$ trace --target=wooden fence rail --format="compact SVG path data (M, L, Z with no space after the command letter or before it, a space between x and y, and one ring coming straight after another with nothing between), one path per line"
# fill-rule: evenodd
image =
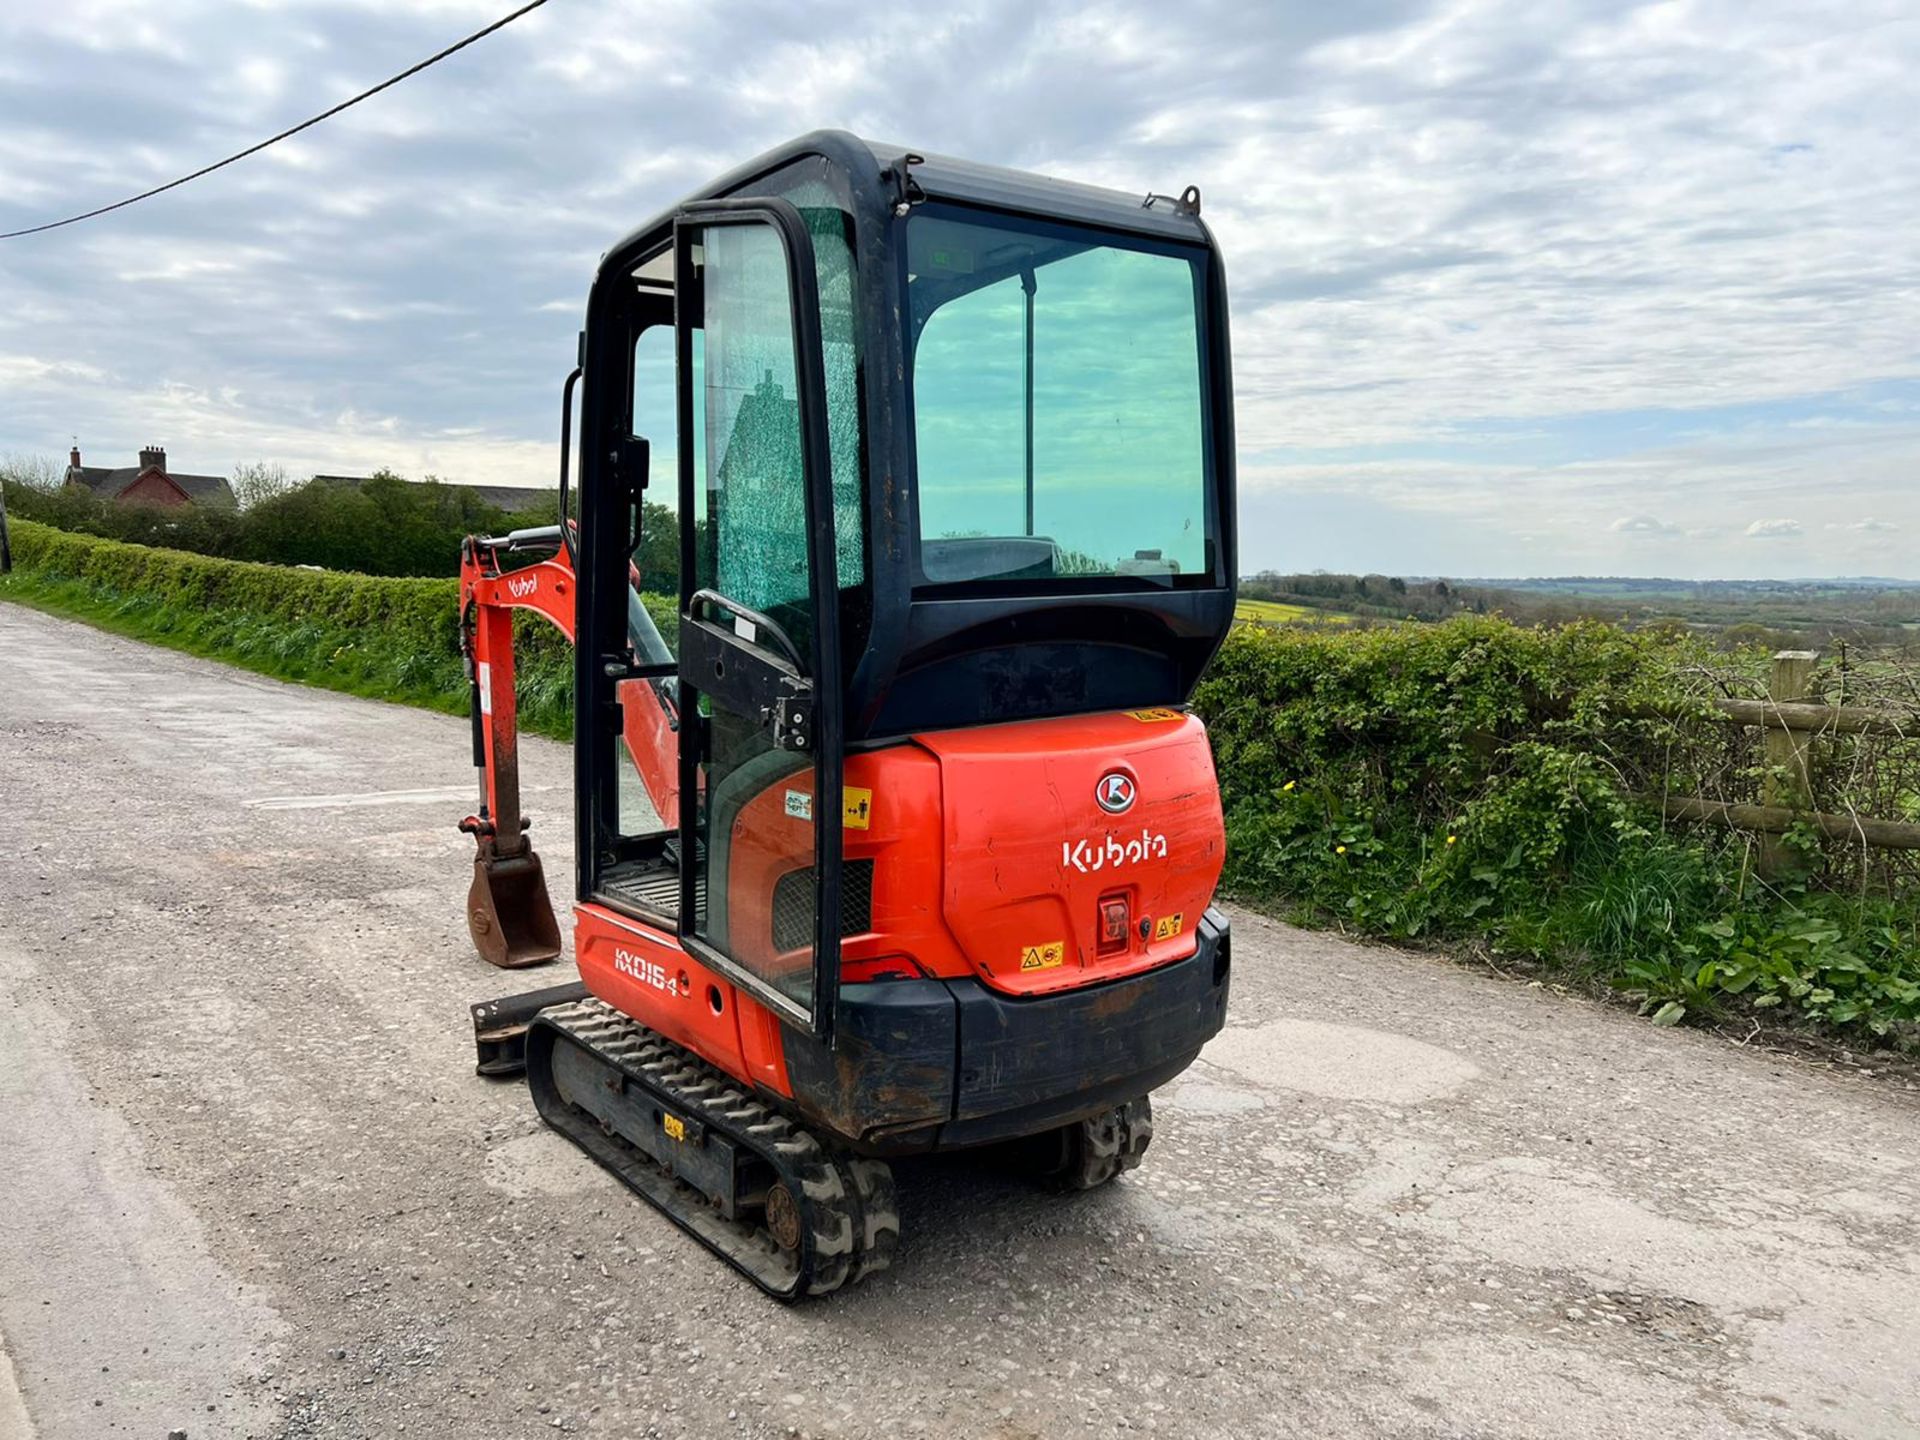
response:
M1713 823L1770 834L1784 834L1794 823L1805 823L1833 839L1848 840L1879 849L1920 850L1920 825L1861 816L1792 809L1786 807L1722 802L1690 797L1670 797L1662 803L1668 818Z
M1715 705L1731 722L1763 729L1765 767L1761 805L1737 804L1692 797L1665 797L1662 803L1668 817L1758 831L1763 835L1758 869L1769 878L1785 878L1805 872L1806 861L1783 837L1795 824L1805 824L1832 838L1883 849L1920 850L1920 823L1814 811L1810 767L1815 740L1833 734L1862 734L1897 737L1920 737L1920 717L1889 710L1820 704L1808 698L1817 652L1781 651L1774 656L1767 700L1721 699Z
M1829 705L1812 702L1725 698L1714 701L1717 708L1729 718L1744 725L1829 734L1864 734L1902 738L1920 738L1920 718L1861 706Z

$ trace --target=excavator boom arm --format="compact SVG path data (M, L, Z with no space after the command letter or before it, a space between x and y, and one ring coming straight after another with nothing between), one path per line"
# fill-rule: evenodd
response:
M479 810L459 823L476 841L475 875L469 896L469 925L477 950L492 963L514 969L556 958L562 948L541 865L527 837L529 825L521 806L513 624L515 610L541 614L574 643L576 582L571 537L557 525L465 540L461 560L461 643L469 677L474 762L479 778ZM662 681L633 681L620 685L626 741L634 766L656 809L668 826L678 822L676 758L670 742L678 721L670 687ZM630 623L635 646L652 661L669 652L636 595L632 608L640 617ZM501 555L551 549L551 555L520 568L502 570Z

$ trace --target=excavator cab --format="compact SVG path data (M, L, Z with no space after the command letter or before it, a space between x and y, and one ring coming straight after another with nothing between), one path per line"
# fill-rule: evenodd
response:
M584 989L476 1008L484 1043L528 1024L523 1052L536 1103L551 1122L772 1294L822 1293L885 1264L895 1231L884 1157L1016 1142L1058 1181L1094 1184L1137 1161L1151 1130L1145 1094L1185 1067L1225 1018L1226 922L1211 906L1225 842L1206 734L1184 702L1231 622L1234 600L1233 443L1224 274L1198 197L1120 194L816 133L759 158L631 234L603 257L589 298L580 356L579 524L553 528L553 558L516 570L501 559L513 537L470 542L464 574L483 793L475 890L536 865L500 763L513 761L510 607L543 609L576 643L575 953ZM752 1128L755 1117L819 1151L813 1178ZM545 936L537 898L521 878L505 931Z

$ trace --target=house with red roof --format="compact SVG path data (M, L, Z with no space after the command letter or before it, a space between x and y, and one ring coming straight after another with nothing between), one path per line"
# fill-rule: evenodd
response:
M77 445L71 451L65 484L91 491L96 497L118 503L167 507L191 504L232 508L236 502L227 477L190 474L169 470L165 450L157 445L140 450L138 465L123 467L84 466Z

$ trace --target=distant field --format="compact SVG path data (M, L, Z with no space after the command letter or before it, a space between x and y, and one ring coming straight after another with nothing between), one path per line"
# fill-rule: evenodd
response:
M1240 599L1236 606L1236 619L1243 622L1271 624L1345 624L1350 622L1352 617L1342 613L1282 602L1247 599Z
M1524 626L1596 619L1634 629L1680 625L1724 648L1821 648L1845 641L1850 647L1893 650L1914 658L1920 625L1920 580L1836 578L1783 581L1711 580L1596 576L1481 580L1263 571L1241 577L1241 622L1276 627L1348 628L1366 623L1436 622L1463 614L1497 614Z

